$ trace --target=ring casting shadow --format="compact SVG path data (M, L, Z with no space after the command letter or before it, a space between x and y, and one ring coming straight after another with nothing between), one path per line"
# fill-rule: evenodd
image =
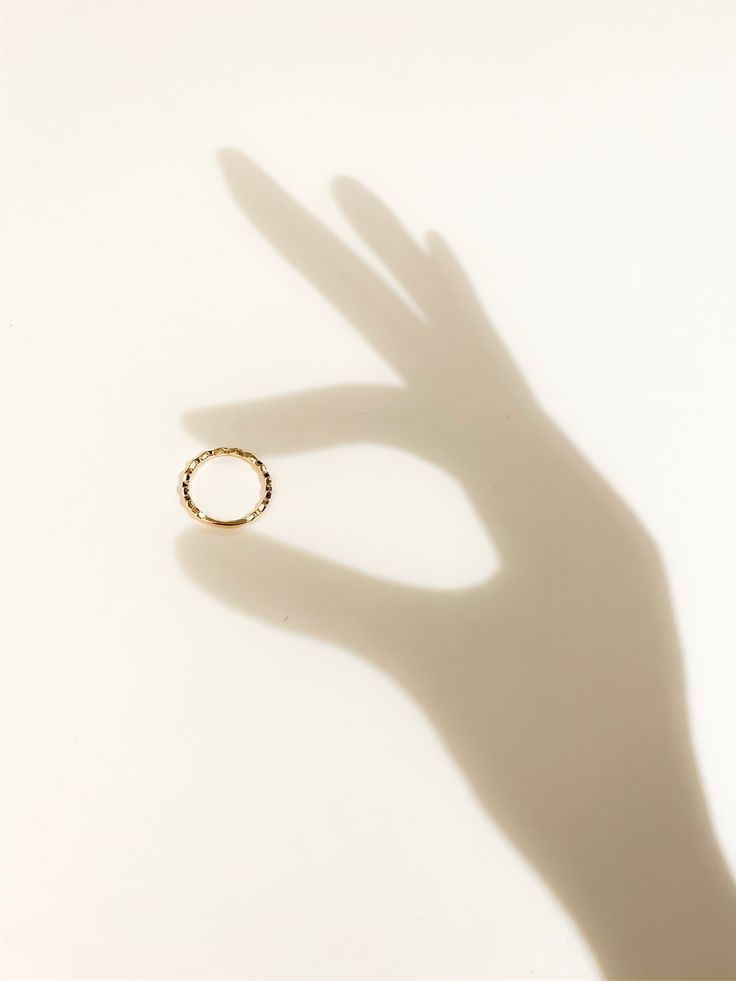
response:
M403 377L403 386L353 385L191 411L184 423L205 444L241 445L245 434L256 432L264 456L357 442L383 443L422 456L459 477L498 550L502 568L480 586L447 592L397 585L270 540L255 529L238 536L209 534L195 527L183 534L178 547L181 564L192 579L248 616L341 645L371 660L400 683L433 722L486 809L568 909L608 978L736 978L736 892L713 833L689 736L681 658L665 576L657 547L637 518L543 411L485 314L458 261L438 234L428 235L424 247L412 240L387 207L353 179L336 179L333 193L352 227L417 304L416 311L354 252L241 153L225 149L219 156L226 182L242 213L273 247L333 305Z

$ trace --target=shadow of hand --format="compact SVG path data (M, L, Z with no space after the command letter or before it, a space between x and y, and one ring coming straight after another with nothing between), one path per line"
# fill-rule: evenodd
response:
M609 978L723 978L736 976L736 907L730 878L713 836L689 742L678 644L658 552L638 520L545 415L487 319L463 270L439 236L429 235L426 250L413 241L386 207L358 183L344 178L334 182L335 197L354 228L417 305L412 307L349 248L243 155L225 150L220 156L226 180L243 213L275 248L341 312L400 374L405 386L349 386L191 412L185 422L205 443L241 445L244 432L259 432L259 447L271 454L363 441L396 445L446 468L462 481L501 554L502 571L477 588L444 592L399 586L252 534L220 537L192 528L179 543L180 562L192 578L237 608L279 625L288 612L288 628L331 640L372 659L400 681L431 717L490 813L558 895L578 923Z

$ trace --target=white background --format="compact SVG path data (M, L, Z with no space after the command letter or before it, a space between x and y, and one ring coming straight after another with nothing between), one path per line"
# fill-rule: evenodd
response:
M332 384L398 381L395 374L243 218L225 184L216 153L227 145L244 152L366 258L329 192L335 175L355 176L394 209L415 236L437 228L456 250L500 332L547 410L645 522L662 548L683 643L694 741L716 830L732 865L736 862L735 579L734 354L736 6L729 2L300 2L5 0L5 505L7 632L5 683L5 953L7 978L595 978L599 970L570 919L481 809L429 721L391 680L347 651L244 615L194 583L177 561L177 541L198 530L177 503L176 478L186 459L221 440L184 419L190 410ZM278 454L249 430L242 441L270 464L276 487L273 507L257 527L246 529L395 580L448 589L482 580L498 561L454 475L379 445Z

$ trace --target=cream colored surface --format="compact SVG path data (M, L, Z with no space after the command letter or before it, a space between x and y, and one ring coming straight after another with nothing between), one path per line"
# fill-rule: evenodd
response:
M503 580L520 548L489 532L481 502L492 467L540 458L489 425L482 465L466 440L510 373L474 378L481 357L451 335L427 393L442 410L430 426L421 413L377 437L380 409L364 386L399 386L406 378L386 356L404 337L372 346L355 329L365 301L388 296L361 267L355 294L343 264L346 245L382 276L411 313L435 280L370 238L387 204L423 246L430 228L449 243L536 399L605 482L628 534L605 539L621 558L639 521L657 543L667 576L645 548L630 581L647 569L644 613L673 601L695 757L721 857L700 809L686 828L695 871L676 860L677 894L706 899L699 939L728 957L718 923L729 918L725 861L736 862L734 674L734 321L735 9L731 3L232 3L5 0L5 446L4 969L6 978L262 978L598 978L636 947L589 907L611 891L550 868L549 820L585 834L591 775L541 767L556 779L534 821L512 819L518 798L493 796L519 771L530 788L530 753L497 755L503 785L458 745L463 729L440 711L459 673L428 695L356 649L409 624L392 599L421 591L428 613L399 651L416 652L448 600ZM634 720L640 735L600 743L635 764L671 731L657 808L663 850L694 794L681 715L662 707L677 686L677 637L667 632L661 671L647 673L650 644L629 640L630 615L604 664L632 659L600 711L572 734L586 747L600 718ZM194 523L176 501L177 474L192 455L223 442L257 452L274 476L274 503L259 524L225 538ZM525 700L514 659L498 677L483 668L484 735L503 747L524 706L527 735L542 725L537 672ZM387 584L367 623L353 574ZM584 604L563 621L574 649L595 619ZM547 561L589 555L577 539L545 542ZM556 463L532 487L536 515L559 484ZM446 332L471 324L467 293L442 319ZM485 638L466 617L455 635L458 657ZM568 659L544 676L547 689L580 682ZM612 805L637 814L629 783L609 780ZM615 869L615 821L591 860ZM319 390L337 386L363 395L320 404ZM428 362L423 336L404 367ZM607 593L614 619L626 575ZM648 907L687 913L656 893ZM304 206L339 239L300 219ZM544 612L549 590L524 610Z

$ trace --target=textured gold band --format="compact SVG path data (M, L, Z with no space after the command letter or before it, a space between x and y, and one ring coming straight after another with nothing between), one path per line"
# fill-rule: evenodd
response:
M189 462L181 478L180 491L185 504L196 519L205 524L217 526L236 526L249 523L263 513L270 502L272 494L272 480L265 465L255 455L240 448L219 447L214 449L205 451ZM191 498L189 486L191 476L197 468L207 461L219 456L233 456L251 465L257 472L261 482L262 496L257 506L245 516L232 520L227 521L218 519L205 514Z

